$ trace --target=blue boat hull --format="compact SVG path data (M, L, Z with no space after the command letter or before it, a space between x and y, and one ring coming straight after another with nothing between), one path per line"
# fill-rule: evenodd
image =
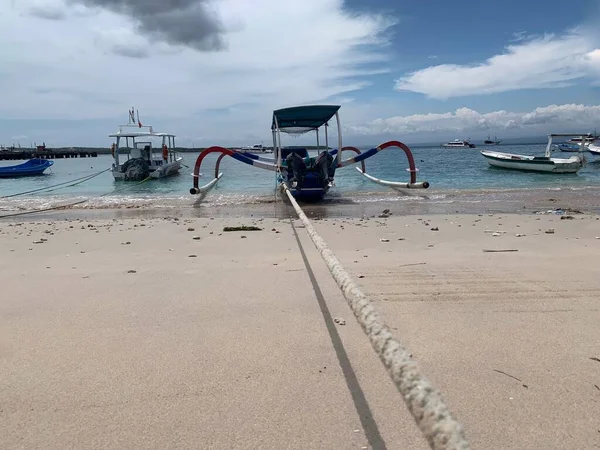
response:
M19 165L4 167L0 167L0 178L9 178L42 175L45 170L54 164L53 161L41 159L31 159Z

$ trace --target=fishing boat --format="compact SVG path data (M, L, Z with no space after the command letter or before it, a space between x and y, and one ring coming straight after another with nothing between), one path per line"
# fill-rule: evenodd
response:
M554 137L575 136L567 134L552 134L548 136L548 142L544 156L535 156L506 153L485 150L481 152L491 166L514 170L549 173L575 173L579 171L585 163L585 158L581 155L575 155L568 158L555 158L551 157L551 151L553 147L552 141ZM583 150L583 144L580 148Z
M475 144L471 144L469 140L462 140L456 139L453 141L442 144L442 147L447 148L475 148L476 146Z
M137 112L137 122L133 108L129 113L129 120L127 125L119 125L119 131L108 136L112 138L116 138L116 142L112 144L111 151L114 161L112 167L112 172L115 180L134 181L141 181L152 178L157 179L176 174L180 170L182 158L175 149L175 134L155 132L152 126L143 126ZM160 148L154 147L154 142L161 141Z
M42 175L44 171L53 165L54 161L43 159L33 158L21 164L10 166L0 167L0 178L9 178L16 177L35 176Z
M224 176L219 170L221 160L226 156L257 168L275 172L276 183L280 191L288 190L296 199L306 201L320 201L334 185L335 172L340 168L360 163L361 167L355 168L366 178L376 183L394 188L429 188L429 182L417 182L417 171L411 150L404 144L398 141L390 141L363 152L355 147L343 146L339 114L340 105L309 105L292 107L275 110L272 115L271 128L274 152L272 157L249 153L217 146L207 148L197 158L193 174L193 187L189 190L192 195L205 194ZM365 160L388 148L398 148L403 150L408 160L410 177L410 182L398 182L379 179L366 173ZM311 156L306 148L299 146L282 146L282 134L300 135L314 131L316 138L316 149ZM207 184L200 186L200 169L205 157L212 153L220 153L215 166L214 177ZM335 117L338 149L329 149L329 122ZM352 151L353 156L342 160L342 152ZM320 144L320 132L324 129L325 145Z
M496 135L492 141L491 136L487 136L489 137L485 140L484 141L484 145L488 146L492 146L499 145L502 141L497 139Z
M578 152L582 151L581 145L579 144L575 144L567 142L563 143L556 144L556 148L563 152ZM585 148L585 143L583 151L587 150L587 148Z

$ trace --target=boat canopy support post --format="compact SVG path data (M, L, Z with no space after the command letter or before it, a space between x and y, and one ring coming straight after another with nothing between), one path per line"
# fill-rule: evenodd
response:
M548 137L548 141L546 149L545 155L548 159L551 155L552 139L552 135L549 135Z
M339 167L342 161L341 156L342 152L341 150L343 148L342 141L342 137L341 126L339 117L339 113L337 110L335 114L337 124L338 134L338 149L340 149L337 155L337 164Z

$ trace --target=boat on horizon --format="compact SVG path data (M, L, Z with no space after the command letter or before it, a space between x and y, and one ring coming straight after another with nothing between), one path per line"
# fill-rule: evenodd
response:
M338 105L310 105L284 108L273 111L271 123L271 130L273 141L273 157L217 146L207 148L197 158L193 175L193 186L190 190L191 195L206 194L224 175L219 172L220 162L227 155L238 161L254 167L275 172L276 185L280 192L288 192L296 199L306 201L320 201L334 185L335 172L342 167L360 163L361 167L356 169L366 178L378 184L395 188L429 188L429 182L417 182L417 171L411 150L404 144L398 141L389 141L369 150L362 152L358 148L349 146L343 147ZM388 148L399 148L405 152L409 165L410 181L406 183L378 179L366 173L365 160ZM307 147L282 145L282 134L297 136L314 131L316 138L316 155L310 155ZM215 165L214 178L203 186L199 185L201 165L205 157L212 153L220 153ZM329 123L332 119L336 121L338 149L329 148ZM342 154L345 150L355 153L352 157L342 160ZM325 146L320 144L320 132L324 128Z
M502 141L497 139L496 135L492 141L491 136L488 136L488 138L484 140L484 145L488 146L492 146L499 145Z
M111 146L111 154L114 160L112 167L112 173L115 180L134 181L142 181L146 179L160 179L177 173L180 169L182 158L175 149L175 135L167 133L156 133L151 126L141 124L138 111L136 120L133 107L129 114L128 124L119 126L119 131L108 136L117 139ZM162 141L159 149L154 148L152 139ZM121 164L120 156L126 155L127 160Z
M254 144L256 145L249 146L245 146L240 148L240 151L244 152L253 153L271 153L274 151L273 150L267 147L263 146L263 144Z
M585 165L585 158L581 155L572 156L569 158L555 158L551 157L551 153L553 146L552 141L554 137L582 136L573 134L550 134L544 156L536 156L505 153L488 150L481 151L481 153L486 159L491 166L507 169L534 172L553 173L562 174L569 173L571 174L576 173Z
M444 148L475 148L476 146L477 145L470 143L469 139L465 140L462 140L456 139L453 141L442 144L443 149Z
M32 158L25 162L17 165L0 167L0 178L11 178L43 175L45 170L53 165L54 161L38 158Z

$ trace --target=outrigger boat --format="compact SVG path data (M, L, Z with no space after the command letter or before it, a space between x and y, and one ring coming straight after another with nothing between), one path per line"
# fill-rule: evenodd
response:
M166 133L158 133L154 131L152 126L143 126L139 119L139 111L136 124L133 108L129 113L129 120L127 125L119 125L119 131L109 137L116 138L116 142L111 145L111 153L114 160L112 171L115 180L140 181L150 178L163 178L177 173L180 169L183 158L175 151L175 135ZM151 139L161 139L161 145L160 150L155 151ZM120 160L120 155L127 155L127 160L122 164Z
M583 167L586 161L583 155L575 155L568 158L555 158L551 157L551 153L553 146L552 141L553 137L583 136L574 134L550 134L548 137L548 142L544 156L535 156L504 153L485 150L481 152L491 166L515 170L550 173L576 173ZM584 152L586 149L584 145L586 139L581 139L580 152Z
M274 153L272 158L217 146L207 148L198 156L193 173L193 187L189 190L192 195L206 193L220 180L223 174L219 172L219 164L226 155L252 166L275 172L278 185L281 190L288 189L297 200L317 201L322 199L333 185L336 169L354 164L361 163L361 168L355 168L366 178L379 184L396 188L429 188L429 182L416 182L417 171L411 151L405 144L397 141L390 141L362 153L357 147L343 147L338 105L309 105L274 110L271 125ZM409 163L410 181L406 183L378 179L366 173L364 160L383 150L395 147L400 148L405 152ZM306 148L300 147L282 147L281 142L281 133L300 135L312 131L316 133L317 147L315 156L310 156ZM215 166L214 178L204 186L199 186L200 168L205 157L212 153L220 153ZM336 117L338 149L330 149L328 132L329 121ZM319 129L324 127L325 147L321 147ZM353 157L343 160L341 155L345 151L356 153Z

